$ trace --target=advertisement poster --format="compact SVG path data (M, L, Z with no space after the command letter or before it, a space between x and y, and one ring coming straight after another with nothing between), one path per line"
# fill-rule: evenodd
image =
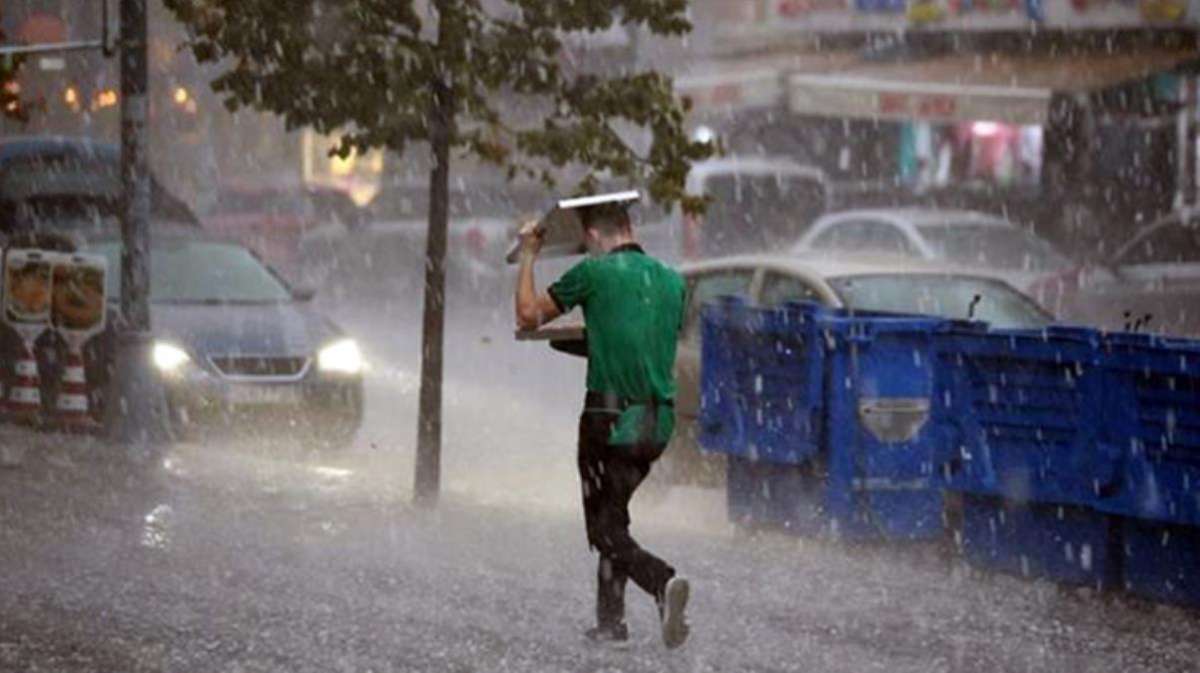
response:
M52 323L55 328L66 331L90 333L103 329L106 311L105 283L106 261L101 257L76 255L68 256L63 255L55 263L53 269L53 284Z
M9 251L6 257L3 300L5 321L16 327L48 326L50 318L51 308L52 261L46 254L38 251L17 249Z

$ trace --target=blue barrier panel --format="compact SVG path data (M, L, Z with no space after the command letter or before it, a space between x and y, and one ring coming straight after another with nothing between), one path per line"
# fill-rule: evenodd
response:
M739 393L735 376L734 358L745 330L741 323L746 314L745 301L735 297L721 297L716 302L703 306L701 318L702 341L701 348L700 416L698 437L702 448L712 452L736 454L745 443L744 433L741 427L736 397Z
M845 538L909 540L934 538L942 536L942 502L939 467L952 457L952 446L945 441L944 426L935 415L936 380L933 335L943 322L939 319L903 316L857 316L845 314L824 319L827 370L827 419L828 482L825 509L833 530Z
M823 309L811 303L796 303L777 308L759 311L760 322L757 329L746 342L751 348L737 361L739 382L744 393L739 399L744 402L743 413L747 421L749 457L762 461L789 464L799 464L812 458L819 451L820 419L824 402L824 369L823 356L817 324Z
M1200 527L1200 342L1179 340L1141 334L1109 334L1103 344L1105 366L1107 371L1104 432L1108 442L1121 448L1124 457L1120 487L1116 496L1098 504L1107 511L1141 519Z
M962 551L967 561L977 567L1033 579L1045 579L1061 583L1106 589L1120 586L1121 576L1119 529L1115 518L1082 506L1007 501L999 497L968 494L963 495Z
M706 450L775 463L800 464L818 452L823 391L823 362L815 320L821 309L814 304L792 304L776 309L753 309L736 300L725 300L704 309L701 378L701 444Z
M1125 589L1135 595L1151 600L1176 604L1200 609L1200 528L1170 525L1125 518L1122 523L1123 535L1123 577Z
M729 453L728 492L731 519L774 525L810 535L819 528L849 539L927 539L942 535L939 465L951 456L951 445L942 438L942 428L931 420L935 385L933 335L942 320L912 316L852 315L807 304L790 304L778 309L753 309L736 302L724 302L706 312L703 354L702 442L707 449Z
M799 535L816 536L827 530L827 523L822 509L826 487L824 477L817 462L801 465L790 465L755 461L745 458L731 457L727 464L727 505L730 520L743 525L760 525L780 528Z
M938 336L939 375L945 379L942 404L952 410L953 439L960 447L948 479L950 488L980 495L997 495L1015 502L1033 501L1060 504L1093 505L1116 491L1121 448L1101 432L1105 411L1105 373L1100 364L1100 334L1092 329L1053 327L1041 330L978 330L951 327Z

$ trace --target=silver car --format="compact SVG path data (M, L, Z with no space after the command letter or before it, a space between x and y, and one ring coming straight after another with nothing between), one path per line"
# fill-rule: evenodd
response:
M1039 293L1054 297L1061 313L1070 320L1116 330L1135 328L1172 335L1194 337L1200 336L1200 210L1184 210L1170 215L1146 227L1115 253L1106 264L1097 267L1077 269L1046 283Z
M1071 262L1048 242L1005 219L979 212L925 208L898 208L874 210L849 210L826 215L817 220L812 227L795 245L794 251L801 253L819 252L844 256L867 254L901 255L923 260L984 270L1023 290L1027 290L1041 279L1072 267Z

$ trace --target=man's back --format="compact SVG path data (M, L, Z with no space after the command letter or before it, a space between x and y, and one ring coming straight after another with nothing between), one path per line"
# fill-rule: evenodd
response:
M589 391L615 395L638 407L653 402L662 404L658 435L660 439L669 436L673 426L673 413L666 404L674 401L675 385L673 370L678 334L682 321L685 291L684 281L678 273L643 252L635 245L626 245L602 256L585 260L566 273L549 291L564 312L577 304L583 308L587 328L589 356L587 387ZM622 418L613 440L621 443L627 425L636 424L641 410L634 410L630 418Z

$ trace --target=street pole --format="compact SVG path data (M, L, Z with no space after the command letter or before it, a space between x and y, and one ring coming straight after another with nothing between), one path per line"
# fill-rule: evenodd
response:
M120 319L118 323L115 365L106 398L105 425L109 439L128 448L134 458L145 458L170 439L167 423L165 395L161 380L152 365L153 342L150 336L149 289L150 239L149 235L150 183L147 152L148 85L147 0L120 0L121 177L123 190L122 237Z

